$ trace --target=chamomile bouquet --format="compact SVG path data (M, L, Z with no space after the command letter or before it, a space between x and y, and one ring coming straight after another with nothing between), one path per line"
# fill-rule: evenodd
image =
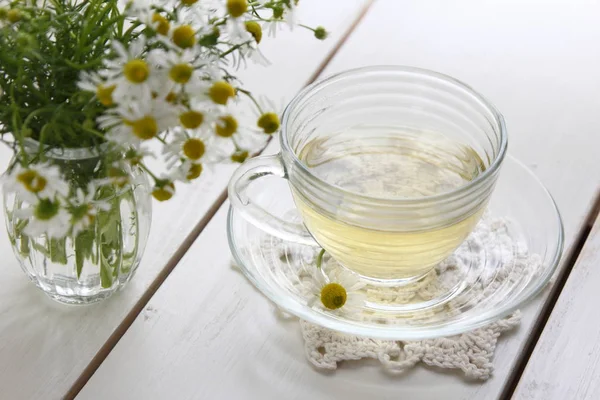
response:
M199 179L206 165L211 163L244 161L259 142L278 130L280 122L277 110L245 88L234 73L248 62L267 63L259 48L264 35L272 35L282 27L296 25L297 0L20 0L0 2L0 141L12 149L14 157L2 179L5 196L12 196L7 214L11 241L24 260L35 252L56 264L75 262L76 278L81 280L85 263L100 266L99 277L103 288L111 287L121 271L135 265L139 257L140 236L127 239L127 232L140 234L140 218L124 215L124 200L132 210L154 199L165 202L176 195L178 185ZM239 116L234 105L246 100L256 112L250 124ZM328 33L322 27L312 28L300 25L311 30L316 38L324 39Z

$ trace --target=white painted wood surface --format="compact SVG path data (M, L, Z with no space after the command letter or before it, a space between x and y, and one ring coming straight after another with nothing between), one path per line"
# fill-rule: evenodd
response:
M560 399L595 400L600 398L600 321L598 307L600 300L600 219L598 219L565 285L514 393L513 399L533 400Z
M225 207L223 207L195 243L79 395L81 399L128 398L160 399L173 396L179 399L365 399L495 399L500 396L547 295L543 295L523 309L524 319L519 331L502 337L496 351L494 377L485 383L467 382L457 374L421 367L400 376L386 375L375 363L350 361L334 373L318 373L305 361L298 323L277 320L272 307L243 277L231 269L225 229ZM564 218L568 247L580 228L599 184L600 158L596 112L600 107L600 45L599 3L587 1L463 1L459 4L442 0L378 0L327 69L326 74L368 64L400 64L424 67L446 73L467 82L493 101L506 117L510 136L510 152L528 164L554 194Z
M178 194L172 201L155 205L153 224L146 252L136 277L125 291L100 304L83 307L72 307L55 304L29 282L20 270L11 250L4 229L0 230L0 253L2 257L2 276L0 288L0 385L1 391L0 398L13 400L28 399L58 399L66 393L105 342L160 273L187 236L199 222L225 188L228 179L235 166L218 167L203 177L204 181L194 185L178 187ZM274 101L288 101L318 69L367 1L363 0L335 0L324 5L318 0L303 0L298 17L307 24L327 26L332 32L330 39L323 42L314 39L309 31L298 29L292 33L281 31L276 41L265 38L262 49L273 64L270 68L253 66L239 75L251 90L268 95ZM0 167L8 164L9 151L0 149Z

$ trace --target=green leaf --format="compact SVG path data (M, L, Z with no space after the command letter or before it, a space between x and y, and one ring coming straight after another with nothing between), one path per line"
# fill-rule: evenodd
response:
M76 268L77 278L80 279L81 274L84 264L85 258L82 251L78 251L76 248L75 252Z
M78 235L75 240L75 252L76 266L77 276L79 280L84 264L85 260L92 258L95 239L95 236L93 230L86 230Z
M28 225L29 221L30 220L25 219L18 222L15 227L15 232L16 236L21 236L24 228Z
M20 250L19 248L20 254L24 257L25 257L29 256L30 252L29 241L29 237L23 234L20 238Z
M51 261L57 263L67 265L66 244L66 238L59 239L50 239L50 257Z
M104 256L101 251L100 257L101 259L100 271L101 285L104 288L110 288L112 285L113 280L112 278L111 267L110 265Z
M47 258L51 258L51 255L48 249L45 247L34 241L33 242L32 240L31 245L34 249L42 254Z

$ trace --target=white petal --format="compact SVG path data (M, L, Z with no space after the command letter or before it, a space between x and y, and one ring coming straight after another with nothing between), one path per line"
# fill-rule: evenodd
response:
M130 57L129 56L125 47L121 43L117 41L113 41L112 44L113 48L123 60L124 61L128 59Z

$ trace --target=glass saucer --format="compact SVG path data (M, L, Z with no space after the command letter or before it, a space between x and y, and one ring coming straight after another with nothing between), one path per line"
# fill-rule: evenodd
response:
M481 327L508 315L538 294L549 280L558 265L563 247L563 229L560 215L550 194L528 168L512 157L506 157L498 182L486 213L477 227L456 252L421 279L399 285L377 285L356 275L362 301L354 308L330 310L322 306L311 291L313 279L309 276L316 271L325 275L352 274L325 253L321 261L321 271L316 268L321 248L287 242L263 231L248 222L234 209L229 209L228 224L228 235L231 251L244 274L264 295L286 311L312 323L334 330L350 334L388 340L417 340L458 334ZM286 181L274 178L262 178L259 185L250 184L249 194L256 203L291 221L299 221Z

